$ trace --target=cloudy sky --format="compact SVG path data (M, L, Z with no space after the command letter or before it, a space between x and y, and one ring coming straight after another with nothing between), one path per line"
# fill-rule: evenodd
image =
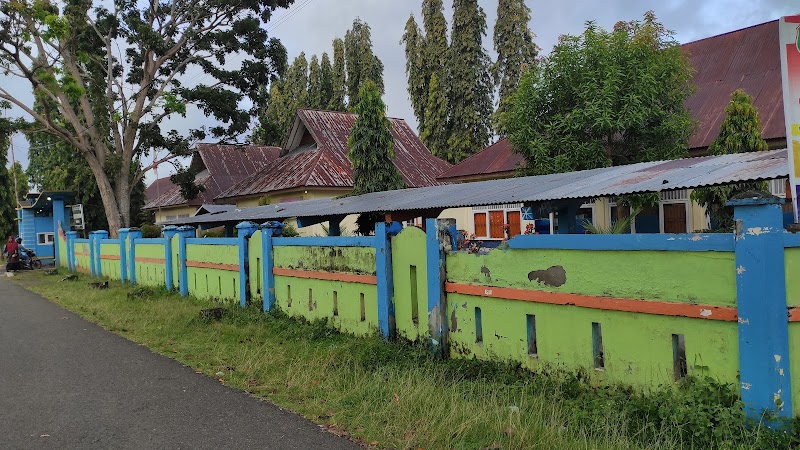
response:
M669 29L674 30L677 41L684 43L758 24L800 11L800 7L787 0L604 0L575 0L568 2L527 0L532 12L531 28L536 35L535 41L544 53L548 53L561 34L580 34L587 20L609 29L616 21L640 19L647 10L653 10L660 21ZM406 89L403 48L400 42L405 22L410 14L414 14L420 23L420 0L296 0L291 9L278 11L267 28L271 35L280 38L288 50L290 60L302 51L308 56L325 52L332 53L331 42L336 37L343 37L355 17L359 17L371 25L375 53L381 58L385 66L384 78L386 87L385 101L390 115L406 119L413 127L417 124L411 110ZM487 35L484 39L484 47L492 53L492 27L496 17L497 0L478 0L487 14ZM21 135L14 138L17 159L27 166L27 142ZM445 0L446 17L450 17L451 0ZM202 116L196 115L187 120L203 120Z

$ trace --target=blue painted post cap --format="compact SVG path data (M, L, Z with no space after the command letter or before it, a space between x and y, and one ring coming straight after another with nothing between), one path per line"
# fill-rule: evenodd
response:
M118 230L118 233L122 234L123 233L127 233L132 229L128 228L122 228Z
M392 221L391 223L387 224L386 229L386 233L391 236L394 236L398 234L402 231L403 227L401 223L396 221Z
M174 225L169 225L162 227L162 229L163 232L170 231L177 231L178 229L178 227Z
M253 228L258 229L259 225L253 222L247 221L243 222L241 222L236 225L235 228L240 229L246 229Z
M282 222L276 221L269 221L262 224L258 227L262 230L271 230L271 236L278 237L282 236L284 225Z

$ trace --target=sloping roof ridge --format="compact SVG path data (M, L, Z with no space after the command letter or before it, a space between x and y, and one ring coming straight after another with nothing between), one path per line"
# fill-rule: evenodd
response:
M315 152L313 165L308 169L304 175L301 182L302 182L301 186L307 186L312 174L316 171L319 165L325 150L323 150L318 147Z
M347 111L340 111L325 109L317 109L304 107L302 108L298 108L298 112L301 111L319 112L326 113L333 113L353 116L357 117L358 115L355 113ZM405 118L385 116L388 120L396 120L406 122Z
M736 30L732 30L724 33L709 36L691 41L681 44L681 47L688 45L693 44L712 39L714 39L731 34L741 32L753 28L776 22L780 19L774 19L768 21L752 25L742 28Z

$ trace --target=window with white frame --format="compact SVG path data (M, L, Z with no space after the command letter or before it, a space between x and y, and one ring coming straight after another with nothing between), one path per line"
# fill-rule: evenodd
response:
M54 237L54 233L37 233L37 243L40 245L45 245L52 244L55 242Z

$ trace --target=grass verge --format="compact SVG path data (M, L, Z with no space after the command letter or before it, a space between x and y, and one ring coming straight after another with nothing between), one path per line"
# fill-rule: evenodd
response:
M242 309L227 304L222 321L199 320L198 310L221 304L181 296L171 292L126 286L111 280L109 290L86 290L89 277L81 276L74 282L58 282L61 278L32 271L11 280L120 335L177 360L227 385L297 412L336 433L378 448L415 449L760 449L796 448L796 432L774 432L752 423L746 427L736 391L708 380L693 380L678 387L667 387L643 394L623 387L595 387L578 373L535 374L507 365L458 360L432 361L424 348L386 342L379 338L356 338L334 332L322 323L302 323L278 313L263 314L257 306Z

